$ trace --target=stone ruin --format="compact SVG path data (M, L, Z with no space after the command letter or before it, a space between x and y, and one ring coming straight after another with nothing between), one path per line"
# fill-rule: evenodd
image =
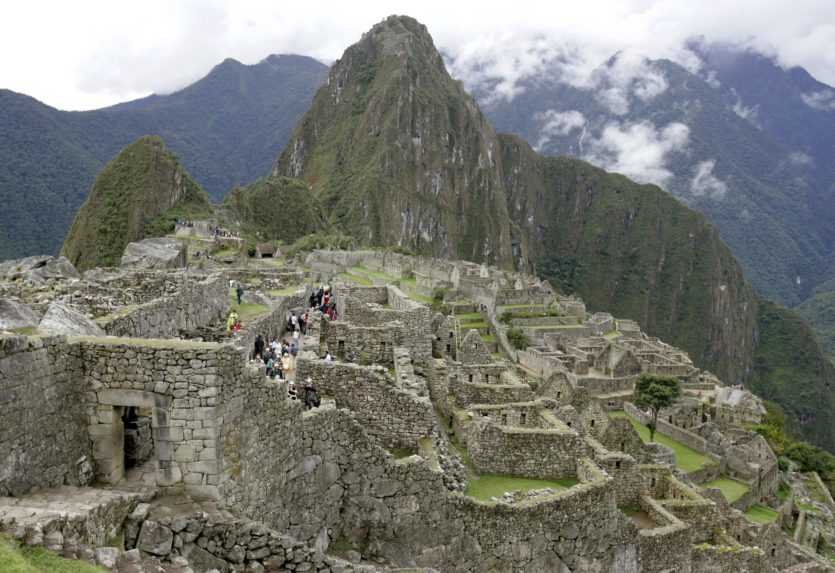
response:
M55 259L4 265L0 278L0 301L30 318L25 326L5 326L0 341L0 529L20 540L120 571L286 571L719 572L829 571L803 513L776 497L783 478L768 444L744 426L757 418L762 403L697 368L683 352L641 332L637 324L602 313L588 314L581 299L560 295L538 278L460 261L442 261L377 251L317 251L287 267L240 263L199 268L145 268L95 269L80 276ZM250 360L255 336L284 337L289 311L303 312L312 290L330 284L338 306L337 321L314 312L301 341L294 380L315 383L322 405L307 411L290 393L288 382L268 378L261 363ZM647 416L631 403L634 382L643 372L677 377L684 397L659 419L659 432L703 455L708 463L692 472L680 468L670 447L643 441L634 428ZM232 303L230 284L240 283L260 315L248 317L240 333L227 333L222 323ZM543 485L478 497L472 487L484 478ZM746 486L746 494L731 502L709 484L721 476ZM772 523L753 523L742 513L755 503L777 509ZM521 328L532 344L522 351L508 344L507 330Z

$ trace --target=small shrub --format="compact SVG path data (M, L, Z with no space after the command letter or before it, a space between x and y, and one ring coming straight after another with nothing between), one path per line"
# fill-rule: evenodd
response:
M512 312L510 311L504 311L499 317L499 321L504 324L510 324L510 323L513 318L514 317Z
M507 336L509 342L516 350L525 350L529 346L530 342L526 334L519 327L516 327L508 329Z

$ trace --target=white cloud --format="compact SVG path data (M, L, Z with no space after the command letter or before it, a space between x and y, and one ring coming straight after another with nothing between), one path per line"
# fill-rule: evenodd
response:
M814 162L813 158L804 152L797 151L791 153L788 159L793 165L800 166L804 167L811 166Z
M586 120L582 113L576 110L572 110L561 112L552 109L535 114L535 120L540 124L539 135L537 142L533 147L538 151L555 137L563 136L567 135L576 130L582 130L586 124Z
M800 95L805 104L815 109L823 111L835 111L835 91L823 89L819 91Z
M695 174L691 182L690 189L694 196L706 196L715 200L719 200L723 198L727 192L727 184L714 175L713 171L716 163L715 160L707 160L697 164L695 168Z
M678 122L669 124L662 129L658 129L654 124L645 121L636 123L624 124L613 122L605 127L599 137L591 142L590 151L584 158L606 169L626 174L636 181L664 185L674 176L667 166L668 157L673 153L683 151L687 146L689 139L689 130L687 126Z
M599 90L594 93L594 98L611 113L619 116L626 115L629 111L629 104L628 95L621 88L613 87Z
M755 105L749 107L744 105L741 99L738 98L732 107L732 111L741 118L749 122L758 127L760 126L758 116L759 106L755 104Z
M706 83L715 89L721 88L721 83L718 79L716 70L708 70L704 76Z
M736 0L732 2L694 2L690 0L586 0L580 3L544 3L533 0L518 0L512 5L481 2L476 10L471 3L428 0L418 3L408 0L296 3L267 0L167 0L57 2L50 0L28 0L24 2L4 2L0 30L0 87L21 91L60 107L88 108L152 92L165 93L191 83L228 56L252 64L272 53L302 53L325 60L334 60L376 22L393 13L410 14L427 25L437 44L456 59L455 75L468 81L477 75L499 77L495 97L514 97L520 81L556 59L563 80L578 85L589 81L593 71L617 51L654 58L668 58L696 70L700 62L684 47L687 39L702 35L706 41L741 44L775 56L784 65L802 65L824 82L835 84L835 3L830 0ZM626 94L652 97L661 84L649 83Z

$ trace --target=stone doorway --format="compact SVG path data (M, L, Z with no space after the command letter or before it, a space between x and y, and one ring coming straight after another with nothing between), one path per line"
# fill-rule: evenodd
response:
M97 423L90 428L97 479L103 483L116 484L126 479L150 484L167 485L174 480L172 476L168 420L169 398L152 392L128 390L105 390L97 393Z

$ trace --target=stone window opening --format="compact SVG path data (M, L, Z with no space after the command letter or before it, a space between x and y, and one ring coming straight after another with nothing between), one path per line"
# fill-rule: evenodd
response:
M446 347L446 351L448 354L451 353L451 344L447 344Z
M572 427L572 423L569 421L568 423L567 421L567 425L570 429Z
M520 415L520 424L521 426L525 426L526 424L526 413L524 412L523 411Z
M595 421L596 420L592 419L590 421L590 427L595 427Z
M619 460L615 462L615 467L616 469L620 469L621 467L621 460L620 462Z
M473 382L473 375L471 372L468 376L468 380L470 384L471 383Z
M655 487L656 483L656 479L657 478L653 477L651 479L651 487Z
M340 357L344 357L345 351L345 340L338 340L337 345L337 352Z

